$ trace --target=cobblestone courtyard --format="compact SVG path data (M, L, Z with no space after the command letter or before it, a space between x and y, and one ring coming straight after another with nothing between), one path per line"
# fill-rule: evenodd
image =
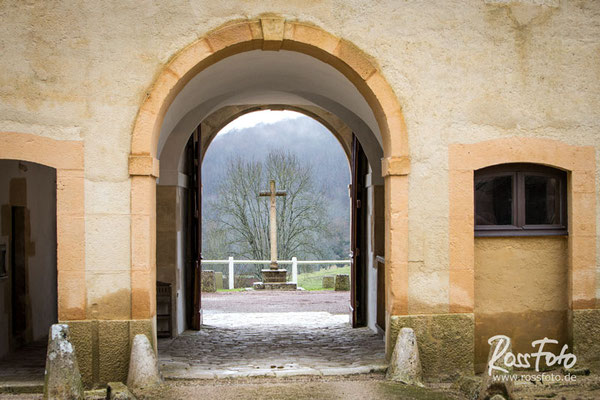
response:
M162 371L165 378L180 379L194 379L245 376L331 375L365 373L385 370L384 343L381 337L367 328L351 329L348 313L336 314L322 310L342 312L347 309L348 293L321 292L294 292L271 294L240 293L213 294L203 297L204 316L203 327L199 332L187 331L176 338L159 340L159 357ZM274 307L278 312L260 312ZM224 312L228 310L242 310L245 312ZM228 304L226 310L223 304Z

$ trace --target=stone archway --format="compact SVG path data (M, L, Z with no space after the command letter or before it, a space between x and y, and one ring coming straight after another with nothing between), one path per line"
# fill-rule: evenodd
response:
M204 155L215 137L227 124L244 115L253 112L263 110L285 110L298 112L315 120L327 128L340 144L349 162L351 157L352 131L338 116L318 107L306 105L254 105L243 105L227 106L217 110L202 120L201 125L202 134L201 141L202 154ZM179 171L183 154L180 144L174 144L173 141L167 141L160 156L160 174L159 185L176 185L179 179Z
M305 54L333 67L351 83L366 102L374 116L380 133L383 151L382 174L385 180L386 282L386 315L407 314L408 260L408 176L409 171L408 140L401 108L395 95L374 61L350 42L336 37L315 26L275 17L264 18L232 22L207 34L176 55L160 73L140 109L133 129L129 170L131 177L131 251L132 319L149 319L155 316L155 281L156 215L155 181L159 174L157 153L161 127L166 113L173 101L191 79L205 69L228 57L254 50L274 51L283 50Z

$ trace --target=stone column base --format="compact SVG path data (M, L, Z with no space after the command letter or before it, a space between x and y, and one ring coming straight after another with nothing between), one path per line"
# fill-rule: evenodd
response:
M92 320L60 321L60 323L68 324L70 328L70 334L75 350L84 385L88 387L105 384L109 382L126 382L128 373L131 344L136 334L145 334L156 349L155 319L146 319L144 320Z
M258 290L297 290L297 285L296 283L286 282L281 283L255 282L253 285L253 289Z
M439 380L454 380L458 375L465 374L470 375L474 374L474 315L470 313L460 314L393 315L387 318L386 341L386 356L388 360L394 348L398 334L401 328L406 327L412 328L416 335L424 377Z
M285 269L262 269L261 273L264 283L286 283L287 270Z
M600 365L600 309L586 309L582 310L572 310L572 329L573 351L577 358L577 365Z

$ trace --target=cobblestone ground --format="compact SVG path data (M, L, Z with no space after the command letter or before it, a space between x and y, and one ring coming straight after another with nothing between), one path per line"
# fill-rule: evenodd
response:
M348 321L348 315L335 315L325 312L238 313L225 313L205 311L203 328L198 332L188 331L174 339L159 340L159 358L163 374L166 378L179 379L192 379L255 376L336 375L343 375L385 370L384 343L382 338L367 328L352 329Z

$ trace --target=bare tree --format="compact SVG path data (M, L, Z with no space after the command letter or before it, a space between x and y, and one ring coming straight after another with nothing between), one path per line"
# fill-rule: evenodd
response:
M239 157L230 159L224 179L219 186L217 199L210 205L213 212L212 226L227 230L227 240L220 236L224 244L235 257L246 257L254 259L268 259L270 246L269 239L269 199L259 197L259 192L268 189L270 179L274 179L279 190L286 190L287 196L277 198L278 253L279 259L289 259L294 256L301 258L310 257L321 257L324 252L324 243L330 243L331 235L328 222L327 202L322 190L315 185L311 166L301 163L297 156L289 152L271 151L264 161L246 161Z

